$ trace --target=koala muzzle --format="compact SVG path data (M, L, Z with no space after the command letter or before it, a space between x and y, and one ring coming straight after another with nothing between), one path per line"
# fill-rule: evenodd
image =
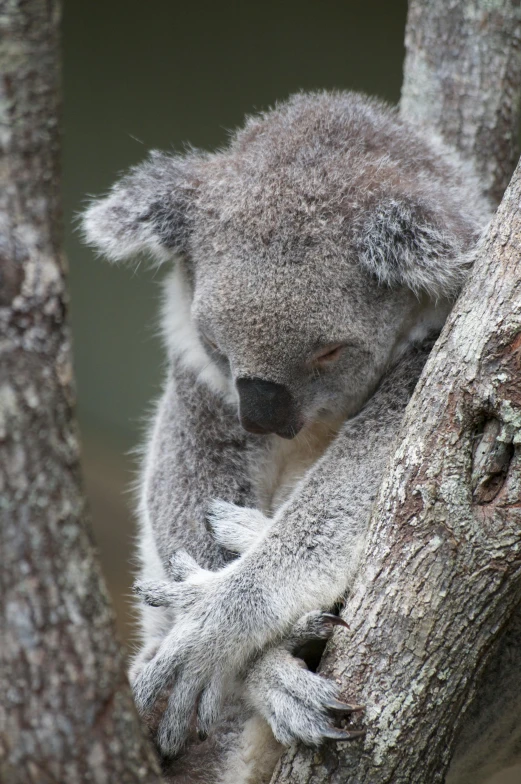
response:
M297 414L294 398L288 389L283 385L257 378L239 378L236 383L240 401L239 414L241 425L248 432L259 434L265 434L274 433L284 438L292 439L301 428L302 424Z

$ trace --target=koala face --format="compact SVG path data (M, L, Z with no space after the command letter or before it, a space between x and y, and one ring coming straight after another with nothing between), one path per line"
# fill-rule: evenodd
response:
M490 215L471 170L437 140L405 123L394 108L353 93L300 94L265 114L252 118L232 138L228 148L215 154L191 153L185 157L154 154L115 185L107 197L94 203L85 213L84 227L87 240L115 260L145 252L159 262L174 259L186 275L182 289L169 288L163 324L168 346L204 380L212 377L220 391L234 391L241 422L247 431L293 437L303 426L322 418L352 415L369 397L402 345L430 325L439 328L467 273L470 251Z
M299 263L283 265L249 257L240 263L226 254L215 263L198 268L195 278L192 317L200 339L211 361L228 377L238 393L240 421L245 429L253 433L274 433L290 439L304 426L318 420L354 413L372 393L393 354L412 326L420 309L419 299L407 288L392 289L380 286L354 264L329 264L323 256L317 264L317 248Z

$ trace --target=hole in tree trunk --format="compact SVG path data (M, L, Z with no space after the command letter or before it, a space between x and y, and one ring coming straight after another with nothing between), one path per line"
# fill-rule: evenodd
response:
M489 418L483 422L479 430L476 434L473 454L472 475L472 483L473 499L476 504L481 505L491 503L503 487L514 452L514 446L510 440L505 440L501 422L495 418Z

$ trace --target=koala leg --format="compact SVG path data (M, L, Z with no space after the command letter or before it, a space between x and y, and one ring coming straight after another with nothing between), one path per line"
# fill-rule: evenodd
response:
M306 670L304 661L291 654L305 651L308 645L323 641L316 660L318 662L325 642L331 635L336 625L345 625L341 618L333 614L317 611L308 613L296 623L283 643L267 652L257 660L246 680L246 692L248 701L264 718L270 725L276 739L286 746L297 739L309 744L318 744L328 737L339 739L339 731L330 725L330 711L335 710L346 713L361 707L343 704L337 700L338 688L334 684ZM210 508L209 523L217 542L222 546L239 553L245 552L271 525L271 520L255 509L245 509L229 503L215 501ZM252 718L244 737L258 733L263 736L258 719ZM245 747L253 747L252 739L245 741ZM360 733L355 731L354 738Z
M162 774L165 784L269 784L271 775L282 750L274 739L270 729L261 717L254 716L252 712L237 695L231 695L223 710L218 723L214 727L208 738L201 740L194 731L191 735L187 744L175 759L162 759Z
M239 681L229 695L218 722L203 742L193 732L187 744L176 759L164 761L163 775L167 784L269 784L275 766L286 746L299 739L316 746L329 737L339 740L345 740L363 735L362 730L341 730L332 725L332 717L348 714L361 706L350 706L337 701L338 689L335 684L307 670L303 661L292 655L292 649L301 647L311 640L328 640L335 626L343 623L337 616L320 612L310 612L297 622L284 642L260 655L241 683Z
M245 721L240 736L233 748L229 750L224 759L222 768L217 784L269 784L276 764L285 748L275 739L270 727L260 715L253 713Z
M297 622L284 642L263 653L251 667L244 679L242 696L245 702L245 719L242 731L225 756L217 784L268 784L276 764L286 747L297 740L316 746L328 738L347 740L364 734L364 730L343 730L332 726L332 716L347 714L362 707L344 704L337 699L338 687L333 683L307 670L303 661L292 655L292 651L312 641L329 639L336 625L345 625L341 619L331 614L318 611L308 613Z

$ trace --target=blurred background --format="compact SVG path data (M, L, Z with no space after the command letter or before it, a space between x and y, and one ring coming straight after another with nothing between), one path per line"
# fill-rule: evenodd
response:
M81 245L74 219L89 194L101 194L121 171L141 160L149 149L180 150L186 142L208 150L225 144L229 130L242 123L244 115L264 108L300 89L335 88L357 89L397 102L401 83L406 0L350 0L346 2L307 0L263 3L153 0L76 0L65 4L63 48L64 60L64 198L67 253L69 261L79 418L83 442L84 470L94 526L108 585L114 599L121 636L129 644L132 633L132 616L128 599L134 534L133 500L129 488L135 476L136 459L131 453L141 442L150 404L160 393L163 359L157 337L156 318L161 272L108 265Z

